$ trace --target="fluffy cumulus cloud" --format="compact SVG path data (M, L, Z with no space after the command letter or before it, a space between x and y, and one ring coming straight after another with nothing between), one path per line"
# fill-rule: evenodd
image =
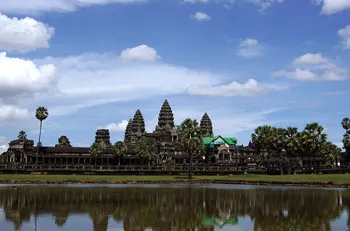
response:
M237 51L237 55L241 56L245 58L252 58L258 56L260 56L262 53L262 46L257 39L248 38L246 39L240 43Z
M132 48L128 48L122 51L120 55L121 60L126 61L144 61L153 62L161 58L157 53L157 51L153 48L146 45L140 45Z
M0 155L1 155L8 150L8 145L0 145Z
M341 81L349 79L350 74L350 70L343 68L338 67L332 60L324 56L320 53L307 53L295 59L292 64L295 67L294 70L286 70L284 69L276 71L272 73L272 77L284 77L300 81Z
M14 18L10 18L0 13L0 50L17 51L24 52L41 48L49 48L49 41L52 37L55 29L41 22L29 17L21 18L23 19Z
M329 62L328 58L324 57L321 53L314 53L316 54L310 53L308 53L301 56L296 59L295 58L294 64L298 65L299 64L322 64L327 63Z
M201 12L196 12L195 14L191 16L192 18L198 21L207 21L211 19L211 18L208 14Z
M193 4L198 3L218 3L222 4L226 7L229 7L237 3L248 3L253 4L259 7L259 11L262 13L268 8L274 4L275 3L282 3L285 1L283 0L183 0L184 3L189 3Z
M253 79L249 79L247 82L242 84L237 82L232 82L228 84L215 86L193 86L188 89L188 94L198 95L221 96L231 97L234 96L255 96L259 94L267 93L267 92L275 90L282 89L283 87L276 86L268 84L261 84L257 82L257 81Z
M23 119L28 118L29 114L28 110L27 109L23 109L15 105L0 105L0 123L4 123Z
M111 132L124 132L128 123L128 121L126 120L122 120L121 122L117 123L110 123L104 127L104 129L108 129Z
M322 5L322 8L321 13L323 14L330 15L336 13L337 13L350 8L350 1L348 0L312 0L310 1L316 5Z
M345 28L341 29L338 31L338 35L340 36L342 40L342 44L344 49L350 49L350 25L347 25Z
M88 107L115 102L125 101L161 95L178 94L182 94L192 85L198 85L202 84L209 85L219 84L222 76L212 73L169 64L162 62L126 62L121 59L121 55L106 53L101 54L91 53L88 53L77 56L73 56L56 58L50 57L43 59L34 61L37 66L53 65L59 78L56 85L57 91L50 91L50 97L41 97L36 98L36 104L45 105L50 108L50 115L58 115L74 113L78 110Z
M55 67L51 64L47 64L38 66L32 61L18 58L8 57L6 53L2 52L0 55L0 103L8 100L12 100L18 97L32 95L36 93L46 92L47 91L54 88L56 82Z
M8 1L7 0L3 1L0 1L0 8L2 12L14 13L27 14L35 14L43 12L70 12L75 11L80 8L87 7L95 5L101 5L122 3L125 4L129 3L142 2L147 0L25 0L27 1L19 0L12 0Z
M6 143L8 143L8 139L6 137L0 136L0 155L5 152L6 152L8 148L8 144Z

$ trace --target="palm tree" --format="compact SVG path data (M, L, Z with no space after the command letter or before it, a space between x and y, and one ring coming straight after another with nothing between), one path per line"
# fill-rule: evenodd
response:
M325 158L331 162L333 168L334 167L335 167L337 163L337 162L340 158L341 154L341 149L334 144L330 142L327 142L323 145L322 149L322 153L323 153Z
M124 143L121 141L119 141L115 143L114 146L114 151L115 153L118 157L118 165L120 165L120 159L123 152L125 152L126 148Z
M186 152L188 153L189 159L189 173L188 178L192 180L192 169L193 155L195 154L199 154L202 150L202 144L200 128L197 121L188 118L184 120L180 126L179 140L181 145Z
M36 117L40 122L39 139L38 141L36 164L38 164L38 159L39 149L41 146L41 135L42 125L42 121L46 119L47 118L49 114L48 115L48 110L44 107L38 107L36 110Z
M307 124L302 133L301 134L301 142L303 150L305 154L310 155L314 158L315 156L316 155L320 153L324 144L326 143L327 139L327 135L328 134L324 133L324 128L317 123L310 123L312 124ZM314 167L315 162L313 158L313 169L315 172L315 165Z
M155 159L156 155L156 145L153 139L145 137L141 137L137 142L136 144L136 148L135 150L138 155L142 158L146 159L149 165L151 162L151 161Z
M102 155L105 149L105 145L101 142L95 142L90 146L89 151L90 155L94 158L94 163L96 167L96 165L97 159Z
M343 144L347 154L349 155L350 153L350 119L349 117L342 119L342 126L345 130L345 133L343 137Z

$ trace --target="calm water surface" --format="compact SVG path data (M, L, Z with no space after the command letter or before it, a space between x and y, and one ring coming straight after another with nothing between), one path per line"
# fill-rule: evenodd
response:
M168 185L164 186L152 185L85 186L12 186L0 185L0 231L20 230L25 231L54 231L58 230L77 231L119 231L123 230L128 231L155 230L163 231L178 230L188 231L193 230L218 230L255 231L259 230L270 231L285 231L289 230L312 231L334 230L345 231L350 230L350 220L347 215L350 207L350 190L334 189L320 189L289 187L261 187L257 186L217 185Z

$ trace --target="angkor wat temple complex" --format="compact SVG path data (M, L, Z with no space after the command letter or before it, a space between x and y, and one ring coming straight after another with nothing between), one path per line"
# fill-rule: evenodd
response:
M136 154L135 148L137 141L143 137L151 138L156 143L156 160L152 162L152 166L186 166L189 162L188 154L184 152L179 141L179 126L174 124L174 116L171 108L167 100L165 100L160 110L157 124L154 131L150 133L146 132L144 118L139 108L134 115L129 121L125 131L124 144L127 148L121 154L117 155L110 140L109 130L105 129L100 129L96 131L95 142L103 143L106 148L103 153L99 156L97 164L102 169L106 166L140 166L147 165L143 158ZM323 157L283 158L278 156L259 154L252 143L247 146L237 145L237 139L232 137L223 137L219 135L214 136L212 123L208 114L205 112L200 121L200 128L202 136L202 143L204 147L204 151L193 159L195 166L228 166L227 171L235 170L239 171L244 170L264 171L270 167L278 167L288 166L288 168L299 167L322 166L328 163ZM89 147L72 147L69 140L66 136L61 136L58 140L58 144L53 147L40 147L34 146L34 141L20 135L17 139L10 142L8 151L1 156L2 163L24 166L26 165L37 166L46 166L50 167L65 166L66 169L71 168L75 169L80 168L86 169L91 168L96 168L96 160L89 152ZM219 168L223 171L224 167Z

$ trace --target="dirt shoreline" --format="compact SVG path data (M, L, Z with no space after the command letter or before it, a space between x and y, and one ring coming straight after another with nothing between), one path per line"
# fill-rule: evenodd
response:
M107 184L189 184L227 184L250 185L278 186L290 186L313 187L322 187L345 188L350 188L350 183L323 182L302 182L280 181L260 181L238 180L200 180L193 179L195 180L139 180L135 181L131 180L103 181L98 181L88 180L84 181L80 180L69 180L57 181L35 180L0 180L0 184L24 184L22 185L31 184L43 184L41 185L50 184L55 184L59 185L70 184L102 184L100 185Z

